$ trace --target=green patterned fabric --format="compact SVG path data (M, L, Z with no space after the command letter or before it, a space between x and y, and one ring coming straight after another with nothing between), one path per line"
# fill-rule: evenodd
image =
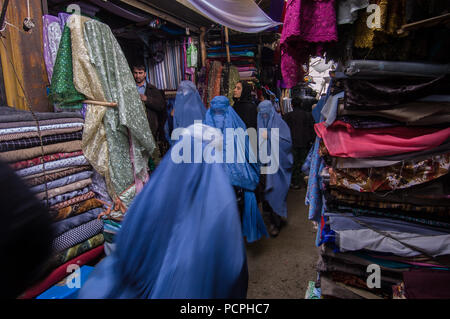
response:
M94 20L84 22L85 43L92 61L98 73L107 100L117 102L119 106L108 108L103 120L106 132L109 154L109 168L112 183L116 194L128 208L135 195L134 176L142 180L147 176L148 160L156 149L156 145L148 123L145 110L136 88L135 82L127 61L116 39L107 25ZM134 162L130 159L134 156ZM130 151L130 140L132 146Z
M65 263L72 259L77 257L84 253L101 245L105 242L103 233L100 233L79 244L69 248L57 254L50 259L46 266L47 271L50 272Z
M83 105L81 101L85 100L85 96L77 91L74 85L73 78L72 53L70 29L65 25L61 39L53 71L49 97L51 102L61 108L81 109Z

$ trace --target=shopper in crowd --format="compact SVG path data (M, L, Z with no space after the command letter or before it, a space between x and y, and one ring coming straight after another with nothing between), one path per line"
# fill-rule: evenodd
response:
M304 175L302 171L302 166L311 147L311 145L315 137L314 126L314 120L311 114L312 105L317 101L313 99L302 99L298 97L294 97L292 101L293 111L288 113L283 117L290 129L291 133L293 147L294 161L292 176L292 182L291 187L294 189L300 189L302 186L305 187Z
M257 107L253 100L252 93L252 89L250 85L245 81L241 81L236 84L233 93L234 104L233 107L235 111L239 116L245 124L247 128L254 128L256 131L257 125Z
M2 275L2 288L0 294L0 298L15 299L28 288L35 284L43 278L44 264L50 259L53 236L51 225L52 219L49 212L34 196L26 185L14 172L8 165L0 161L0 200L2 204L2 211L1 215L2 227L0 234L0 252L1 256L0 271Z
M194 148L200 144L202 150L213 142L205 136L221 136L220 131L202 124L196 124L188 127L191 150L191 162L175 163L170 150L158 166L149 182L130 207L124 219L121 231L117 234L116 250L99 264L81 290L78 297L92 299L116 298L179 299L246 298L248 283L248 273L245 248L234 191L228 179L223 163L195 163L194 158ZM196 131L213 133L196 136Z
M173 130L179 128L186 128L198 121L203 122L206 113L206 109L203 103L196 87L194 83L190 81L182 81L179 86L173 108L167 120L164 128L166 136L169 140Z
M241 119L230 105L228 99L224 96L216 96L211 101L211 106L208 110L205 117L205 124L219 129L224 134L223 141L223 160L225 164L225 168L231 184L235 187L238 197L243 199L241 209L243 228L243 233L249 243L257 240L264 236L268 236L262 217L259 211L255 194L255 190L259 182L259 168L255 151L249 142L246 142L246 137L242 134L234 134L234 137L228 135L227 129L232 129L236 133L239 128L242 132L246 131L246 125ZM227 144L230 138L234 138L233 147L234 147L234 156L230 162L227 158Z
M291 134L288 126L276 111L271 101L265 100L258 105L258 114L259 148L264 148L263 152L270 155L271 163L268 164L278 168L276 171L268 171L267 174L261 174L261 182L260 187L264 214L269 225L269 234L274 237L278 235L282 225L287 216L287 197L291 180L293 161ZM277 148L270 144L274 141L277 142L279 152L275 151ZM261 163L262 167L268 163ZM277 137L276 140L271 138Z

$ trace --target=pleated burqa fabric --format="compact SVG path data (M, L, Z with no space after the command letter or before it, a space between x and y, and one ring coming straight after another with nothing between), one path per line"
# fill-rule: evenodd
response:
M114 200L118 196L123 203L128 207L136 193L135 180L145 181L147 175L148 159L156 149L155 142L148 123L145 110L135 86L135 82L127 61L116 39L107 25L95 20L89 20L84 23L84 40L91 62L95 67L107 101L118 103L117 107L108 107L103 118L103 123L105 128L109 154L109 171L115 194L111 195Z
M68 20L67 25L70 29L71 34L72 46L73 77L75 88L90 100L101 101L107 101L96 70L90 59L88 51L86 47L83 35L83 24L91 19L82 16L72 15ZM104 128L103 119L108 108L104 106L87 104L87 108L83 133L82 144L82 149L85 156L96 171L104 177L110 194L114 193L113 192L112 184L108 168L109 158L105 127Z
M248 279L245 244L242 236L238 210L234 191L228 179L222 163L195 163L192 155L189 162L174 163L170 151L163 159L142 191L136 198L125 217L116 241L117 247L115 251L98 265L79 293L79 298L96 299L114 298L137 299L184 299L245 298L247 293ZM214 132L209 136L222 134L212 128L202 124L195 124L188 128L191 154L194 154L194 144L199 143L202 151L214 140L201 140L201 136L195 137L195 130ZM184 138L174 146L184 143Z
M266 183L264 193L265 200L267 200L274 211L279 215L287 218L287 198L291 180L293 163L292 144L291 136L289 127L275 110L271 101L265 100L258 105L258 129L267 129L268 137L267 139L262 138L259 142L259 148L267 148L273 156L271 144L272 135L277 135L279 146L279 154L271 158L272 161L279 161L275 164L280 168L274 173L266 175ZM275 132L271 129L278 129L278 132Z

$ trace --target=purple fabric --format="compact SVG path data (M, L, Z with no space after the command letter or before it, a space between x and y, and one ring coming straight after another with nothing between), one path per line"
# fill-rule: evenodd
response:
M49 15L43 15L43 39L44 55L44 59L47 71L49 82L50 84L53 71L54 62L55 62L60 40L62 34L62 30L60 26L60 19L57 17Z
M335 6L335 0L289 0L286 7L286 11L282 33L280 42L281 46L281 67L283 78L288 88L295 86L300 80L303 75L300 67L307 62L310 55L316 55L321 53L324 42L337 41L337 30Z
M250 71L256 71L256 68L254 67L237 67L237 68L239 72Z
M58 17L60 21L61 30L63 30L68 18L69 18L70 14L62 12L58 14Z

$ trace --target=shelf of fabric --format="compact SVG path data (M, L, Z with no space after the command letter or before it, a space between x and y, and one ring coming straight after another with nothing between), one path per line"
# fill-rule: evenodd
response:
M350 61L337 82L333 80L328 95L321 99L313 112L319 112L321 119L314 125L317 136L311 155L307 201L310 205L309 218L318 222L320 231L317 244L323 246L322 261L318 268L321 278L329 280L322 291L323 295L337 297L330 286L345 284L352 288L360 288L367 292L366 275L357 272L372 264L381 266L380 286L372 290L379 298L397 298L399 286L404 282L404 291L399 294L407 298L450 298L450 290L439 282L448 281L450 249L450 201L448 189L450 174L450 118L448 89L450 85L447 66L435 64L368 60L364 61ZM359 295L364 298L376 297Z
M30 192L47 207L53 221L52 226L54 237L52 245L52 256L45 266L46 279L25 291L21 298L34 298L45 290L49 288L56 269L65 262L102 245L103 241L103 222L97 219L104 209L103 204L98 198L93 182L96 173L84 155L82 149L82 140L84 125L84 120L82 114L75 112L43 113L19 111L9 107L0 107L0 158L8 164L29 188ZM80 266L103 253L103 247L95 251L94 255L88 254L78 260ZM96 236L100 236L91 246L83 243ZM78 250L74 251L74 247L80 244L84 245L84 251ZM70 254L58 256L70 250ZM64 256L70 259L63 261ZM36 120L40 125L38 130Z

